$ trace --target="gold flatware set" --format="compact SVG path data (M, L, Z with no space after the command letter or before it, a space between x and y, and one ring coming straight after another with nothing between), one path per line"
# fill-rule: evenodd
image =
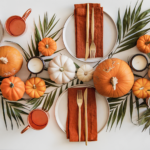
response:
M90 53L90 58L95 58L96 51L96 47L94 41L94 8L92 8L92 15L91 28L91 32L92 42L89 49L89 46L89 4L87 4L87 8L86 23L86 48L85 59L86 61L89 56Z
M78 90L77 93L77 104L79 109L78 112L78 129L79 143L81 140L81 108L83 101L82 90ZM88 125L87 110L87 102L88 96L87 98L88 89L86 88L84 92L84 103L85 117L85 141L87 146L88 136Z

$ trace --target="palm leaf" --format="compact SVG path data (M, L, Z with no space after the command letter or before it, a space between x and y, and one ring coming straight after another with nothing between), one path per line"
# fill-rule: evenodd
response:
M136 11L134 20L134 24L136 22L139 16L141 9L141 5L142 7L143 0L142 0L139 6Z
M40 17L39 15L39 19L40 29L42 37L43 39L44 37L44 32L41 21Z
M126 9L123 20L123 37L124 37L126 29L127 29L127 18L128 20L127 15L127 7Z
M121 23L120 10L118 10L118 17L117 24L118 34L118 38L120 44L121 38L121 30L122 28Z
M13 129L12 117L11 110L10 111L7 101L6 104L7 115L10 120L11 124L11 128Z
M118 107L117 107L114 112L113 114L111 126L110 131L117 117L118 109Z
M114 55L118 53L123 52L134 47L136 45L137 39L141 36L146 34L150 29L150 28L145 29L146 25L150 22L150 19L147 17L146 16L150 13L150 9L149 9L145 11L140 14L143 1L144 0L141 0L141 1L138 7L137 6L137 5L138 1L137 2L132 12L131 11L130 6L129 9L126 8L123 19L120 18L120 9L118 12L117 27L118 33L118 37L119 43L116 49L111 54L109 57L110 58ZM122 22L120 21L123 20ZM123 25L123 30L122 28ZM132 40L133 42L130 41ZM136 10L136 6L137 8ZM123 38L122 36L123 34ZM143 20L144 19L146 20Z
M127 15L127 32L128 30L130 25L131 17L130 15L132 14L130 14L131 8L129 7Z
M126 102L124 102L122 114L120 126L121 127L124 117L126 113L127 103L127 97L125 101Z
M117 121L116 127L117 126L122 116L123 107L123 103L121 103L118 114Z
M133 108L133 98L132 93L131 91L130 102L130 116L132 122L132 120Z
M137 108L138 120L139 118L139 99L136 97L135 96L136 102L136 110Z
M6 130L7 128L7 124L6 120L5 111L4 101L3 97L1 97L1 101L2 105L3 116L5 124Z
M137 1L135 6L132 12L131 17L131 25L133 23L135 16L136 7L138 2L139 1Z

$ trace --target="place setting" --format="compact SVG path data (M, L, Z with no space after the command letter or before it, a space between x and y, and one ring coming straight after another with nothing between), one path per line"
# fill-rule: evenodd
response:
M95 62L103 60L112 52L117 40L117 28L113 20L109 14L107 12L103 11L103 7L100 6L100 4L95 4L89 3L91 4L75 4L74 7L74 13L69 16L65 23L63 31L63 41L66 48L69 53L75 58L81 61L86 62ZM113 38L110 37L112 36Z
M69 141L73 142L82 141L86 141L86 145L87 145L87 141L97 141L97 134L101 132L103 130L107 123L109 116L109 106L107 101L106 98L101 95L97 92L93 86L89 85L78 85L70 88L64 91L58 98L56 102L55 109L55 115L57 123L60 128L66 135L69 140Z

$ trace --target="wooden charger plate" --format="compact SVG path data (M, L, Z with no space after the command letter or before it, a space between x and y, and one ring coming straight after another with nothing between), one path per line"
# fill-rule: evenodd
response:
M62 131L66 132L66 124L68 108L68 89L66 90L58 97L55 107L55 117L58 125ZM95 92L96 97L97 111L97 127L98 133L102 131L106 125L108 121L109 115L109 105L107 100L106 97L105 97L101 95L96 91ZM94 87L91 85L87 85L83 84L81 85L77 85L70 88L75 88L90 87Z

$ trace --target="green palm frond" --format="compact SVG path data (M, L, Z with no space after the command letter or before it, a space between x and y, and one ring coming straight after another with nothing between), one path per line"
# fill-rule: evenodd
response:
M49 21L48 17L48 13L44 14L43 24L40 18L40 15L39 18L39 29L37 24L36 26L36 22L35 24L34 22L35 30L34 36L31 36L31 44L32 45L28 44L28 53L22 46L17 43L11 41L7 41L5 42L10 42L15 44L19 46L21 49L22 50L24 59L27 61L32 57L35 56L40 56L40 54L38 50L38 44L42 39L46 37L50 37L56 41L58 41L61 36L61 32L63 28L58 29L60 30L54 31L53 31L57 24L58 24L59 20L60 19L56 20L56 16L55 13ZM57 50L55 53L59 52L65 49L64 47L63 49Z
M116 128L118 125L120 121L120 128L121 126L123 121L126 113L127 104L128 98L130 95L130 93L127 94L119 98L109 98L107 99L109 104L110 110L110 114L107 126L107 130L108 129L110 125L110 131L113 126L116 121Z
M150 32L150 28L143 29L150 21L149 15L148 14L150 13L150 9L149 9L145 11L141 12L141 8L142 6L143 0L142 0L138 6L137 7L138 1L137 2L133 10L131 12L131 7L127 8L126 9L124 13L123 19L121 19L120 14L120 10L118 10L117 28L118 32L118 41L119 41L115 50L109 55L109 59L110 58L114 55L118 53L123 52L132 48L135 46L136 46L137 41L140 36L145 35L149 30Z
M25 105L19 102L9 101L2 96L0 97L1 99L2 108L4 120L6 128L6 129L8 128L7 124L7 120L6 115L7 115L11 123L11 129L13 129L13 118L14 120L15 121L18 128L19 128L20 125L21 127L21 122L24 126L24 122L21 115L24 114L24 115L28 115L29 108Z

